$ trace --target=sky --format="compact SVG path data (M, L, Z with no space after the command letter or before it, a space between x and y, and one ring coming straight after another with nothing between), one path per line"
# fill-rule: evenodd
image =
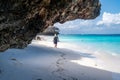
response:
M85 20L77 19L72 21L68 21L63 24L57 23L54 24L54 26L58 27L60 29L60 33L63 34L120 34L120 4L119 6L120 0L100 0L101 4L101 12L100 17L99 15L96 19L90 20Z

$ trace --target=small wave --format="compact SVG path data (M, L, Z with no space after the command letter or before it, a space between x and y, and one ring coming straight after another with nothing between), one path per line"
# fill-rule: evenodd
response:
M114 56L118 56L118 54L116 53L110 53Z

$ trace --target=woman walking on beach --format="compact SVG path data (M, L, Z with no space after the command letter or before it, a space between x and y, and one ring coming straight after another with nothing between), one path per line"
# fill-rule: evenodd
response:
M55 46L53 47L57 48L58 36L59 35L55 34L53 40L53 42Z

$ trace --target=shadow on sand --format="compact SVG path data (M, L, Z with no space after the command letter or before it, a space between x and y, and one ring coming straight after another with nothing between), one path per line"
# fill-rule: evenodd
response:
M29 45L27 48L23 49L10 49L4 52L0 53L0 80L112 80L113 77L116 80L118 79L117 76L120 76L120 73L111 72L106 70L99 69L85 66L76 64L69 61L70 60L76 59L76 60L81 58L84 57L91 58L95 58L94 56L88 53L83 53L77 54L74 51L62 49L56 48L58 49L52 48L51 48L43 46L35 46ZM73 54L74 52L75 54Z

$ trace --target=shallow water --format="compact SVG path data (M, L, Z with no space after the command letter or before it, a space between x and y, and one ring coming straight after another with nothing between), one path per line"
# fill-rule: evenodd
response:
M115 56L120 56L120 35L87 35L73 34L68 34L66 35L59 35L59 39L61 42L70 43L77 47L77 48L81 47L79 46L82 45L82 48L85 49L87 49L85 50L89 52L100 53L104 53L109 54Z

